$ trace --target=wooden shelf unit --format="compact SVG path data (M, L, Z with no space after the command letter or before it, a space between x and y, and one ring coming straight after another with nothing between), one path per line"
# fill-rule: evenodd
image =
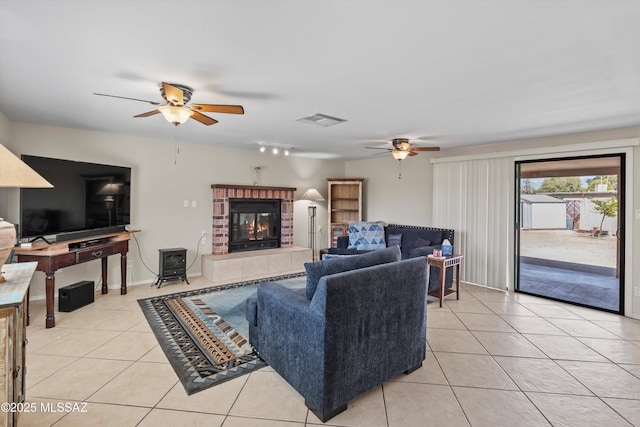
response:
M348 222L353 221L363 221L362 209L363 187L364 178L327 178L328 184L328 243L329 247L335 247L337 243L337 237L347 234Z

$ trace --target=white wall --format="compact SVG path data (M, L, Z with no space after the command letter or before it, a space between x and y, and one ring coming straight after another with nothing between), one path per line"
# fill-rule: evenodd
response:
M5 115L0 112L0 144L7 146L7 142L9 139L10 122ZM0 189L0 218L6 217L8 212L4 209L7 205L7 196L6 191Z
M197 248L201 253L211 253L212 205L212 184L253 184L255 177L254 166L261 166L258 185L296 187L295 198L311 187L317 188L326 198L326 177L344 177L345 166L343 161L277 156L252 150L233 149L181 142L179 155L174 157L174 142L170 140L156 140L130 136L12 122L0 119L0 141L16 155L27 154L132 167L132 228L142 230L135 235L141 247L140 255L134 240L130 244L128 278L129 283L149 283L154 279L158 266L158 248L186 247L188 265L197 260L189 270L190 275L200 274L200 261L196 257ZM80 264L55 273L57 287L83 280L100 281L100 262ZM308 246L307 201L295 201L294 206L294 245ZM0 213L13 223L19 222L19 190L3 188L0 192ZM119 263L115 256L109 259L109 287L118 287L120 283ZM44 273L36 273L32 282L31 298L42 298L44 294ZM318 225L326 224L326 203L320 202L318 209ZM207 246L197 245L202 231L207 230ZM197 200L197 208L183 208L183 200ZM142 265L141 257L151 270ZM168 127L168 135L173 136L172 130Z
M390 155L378 155L371 159L352 161L346 162L346 176L351 177L365 177L364 185L363 210L365 220L410 225L435 226L432 222L431 192L432 186L432 166L430 162L432 152L422 152L417 156L409 157L401 162L401 179L399 179L399 162Z

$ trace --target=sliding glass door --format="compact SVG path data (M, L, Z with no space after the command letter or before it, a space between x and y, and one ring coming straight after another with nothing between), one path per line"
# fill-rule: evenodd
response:
M537 160L516 162L516 238L515 287L516 291L618 313L623 313L624 281L624 154Z

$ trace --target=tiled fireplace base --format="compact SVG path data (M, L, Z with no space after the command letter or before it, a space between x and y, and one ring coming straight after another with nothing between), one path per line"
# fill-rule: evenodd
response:
M201 269L203 276L213 282L221 282L228 283L232 281L239 281L305 271L304 263L312 261L311 249L297 246L293 247L242 252L236 252L220 255L203 255Z

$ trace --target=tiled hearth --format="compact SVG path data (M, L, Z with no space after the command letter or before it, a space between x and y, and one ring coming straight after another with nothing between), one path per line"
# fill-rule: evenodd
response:
M311 249L303 247L293 246L289 248L266 249L253 251L237 252L221 255L202 255L201 274L210 281L219 283L223 282L248 280L258 278L301 272L305 271L304 263L312 261Z

